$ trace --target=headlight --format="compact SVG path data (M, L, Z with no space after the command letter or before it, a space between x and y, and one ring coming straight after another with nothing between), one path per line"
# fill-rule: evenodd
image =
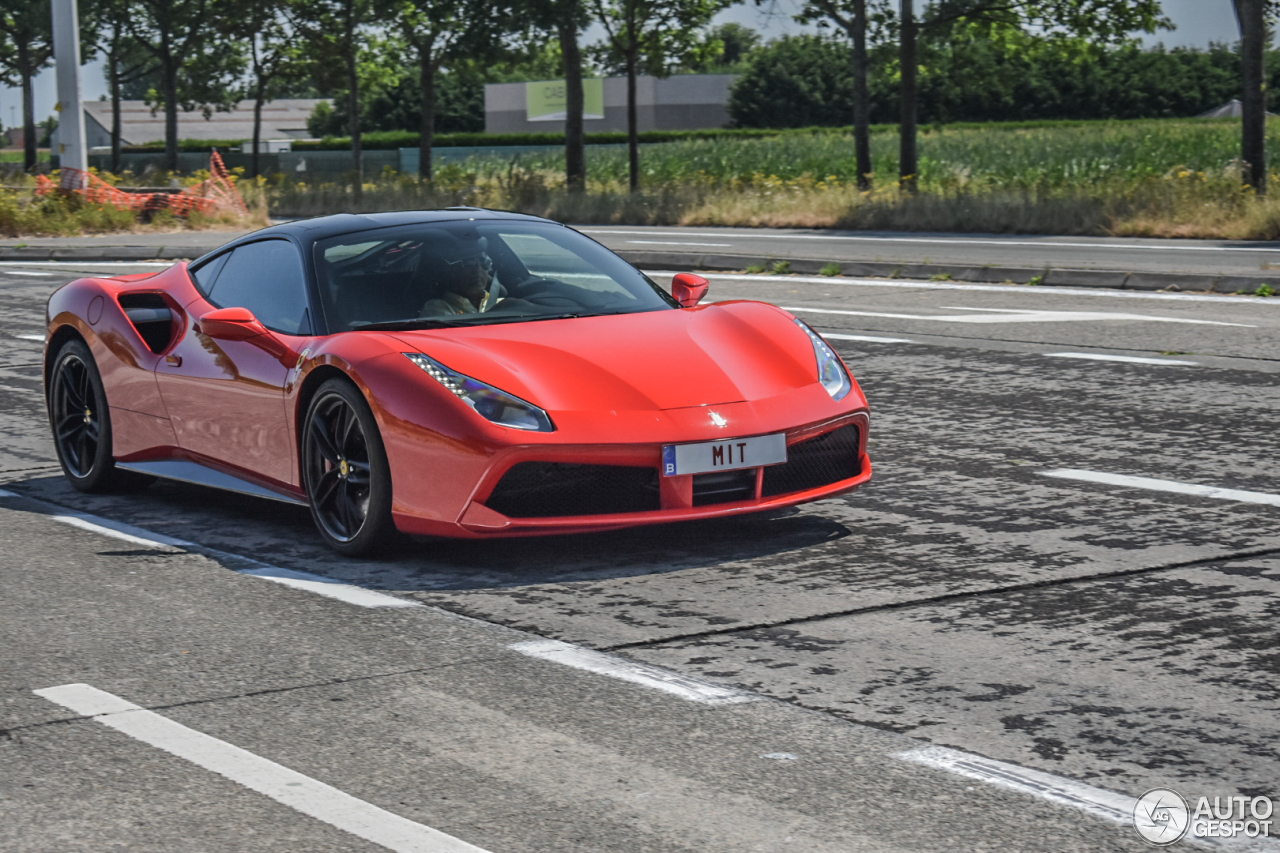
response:
M847 395L852 388L852 382L838 357L827 343L803 321L793 318L798 326L806 333L812 343L816 358L820 382L834 400L838 401Z
M524 430L550 432L555 429L547 413L540 408L483 382L459 373L424 355L416 353L403 354L447 389L485 418L501 426Z

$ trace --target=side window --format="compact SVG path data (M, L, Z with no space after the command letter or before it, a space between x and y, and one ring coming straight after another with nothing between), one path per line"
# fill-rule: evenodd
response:
M190 273L199 290L208 298L218 275L231 253L225 253L202 265Z
M267 328L287 334L309 334L305 280L301 257L291 242L280 240L267 240L240 246L234 250L219 272L209 297L210 301L219 307L247 307Z

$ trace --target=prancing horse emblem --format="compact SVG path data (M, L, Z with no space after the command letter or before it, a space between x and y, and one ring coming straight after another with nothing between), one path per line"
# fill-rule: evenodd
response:
M719 427L723 427L727 425L728 421L715 411L710 411L710 417L714 425Z

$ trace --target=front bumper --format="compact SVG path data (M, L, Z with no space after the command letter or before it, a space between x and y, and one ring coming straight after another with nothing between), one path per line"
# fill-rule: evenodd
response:
M593 445L540 443L493 449L475 486L459 510L445 517L429 511L417 511L400 499L400 486L393 515L398 528L407 533L468 538L544 535L610 530L649 524L722 517L790 506L850 492L871 479L871 465L866 449L868 419L865 409L824 421L786 429L790 457L795 456L792 449L856 430L856 438L845 449L849 457L828 476L789 478L766 474L767 468L745 469L723 487L717 482L696 484L694 478L706 475L660 476L662 443ZM651 483L653 492L646 508L611 512L618 503L586 497L564 505L589 509L585 512L547 507L540 510L502 499L497 492L505 476L522 463L538 463L584 469L594 466L616 466L613 470L630 470Z

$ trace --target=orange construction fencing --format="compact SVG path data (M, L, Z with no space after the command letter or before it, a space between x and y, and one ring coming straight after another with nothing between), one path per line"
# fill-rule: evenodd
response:
M210 178L176 193L154 192L128 192L111 185L93 173L71 168L62 168L59 186L43 174L37 177L36 194L47 195L56 191L78 193L92 202L140 212L153 212L166 209L179 216L187 216L194 210L208 215L223 212L238 214L248 214L247 208L234 183L220 155L214 150L210 160Z

